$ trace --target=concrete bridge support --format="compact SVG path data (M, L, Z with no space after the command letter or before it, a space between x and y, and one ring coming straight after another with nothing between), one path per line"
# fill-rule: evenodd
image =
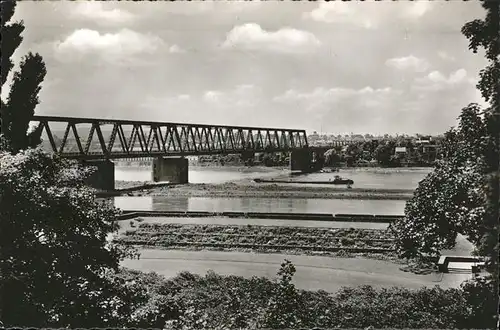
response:
M167 181L171 183L176 183L183 184L188 183L188 159L181 157L160 157L153 160L152 169L152 178L154 182Z
M102 161L87 161L83 162L84 167L85 166L93 167L95 171L86 181L88 185L96 189L101 190L114 190L115 178L115 174L114 172L115 164L107 159Z
M291 171L299 171L306 172L311 170L312 164L312 154L310 150L306 148L307 149L302 149L294 150L291 152L290 161L290 167Z

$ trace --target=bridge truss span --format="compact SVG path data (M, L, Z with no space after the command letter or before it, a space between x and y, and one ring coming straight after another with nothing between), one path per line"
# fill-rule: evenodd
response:
M235 154L249 152L283 152L306 148L308 144L305 130L274 128L188 124L123 120L99 119L64 117L34 116L32 121L37 125L41 125L45 147L65 158L88 160L99 159L115 159L148 157L229 154Z

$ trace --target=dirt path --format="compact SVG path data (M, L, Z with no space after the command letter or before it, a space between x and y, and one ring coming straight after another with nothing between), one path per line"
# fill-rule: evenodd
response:
M205 274L208 270L212 270L219 274L234 275L247 277L254 276L262 276L274 278L281 262L285 259L291 260L298 270L294 277L294 282L299 288L311 290L323 289L329 292L334 292L344 286L371 285L377 287L401 286L415 289L425 286L439 285L444 288L456 287L465 280L471 277L471 273L438 274L418 275L401 271L400 265L387 261L359 258L341 258L272 254L263 254L236 252L199 251L182 251L143 249L139 260L124 260L121 266L144 271L154 271L171 278L182 271L188 271L199 274Z

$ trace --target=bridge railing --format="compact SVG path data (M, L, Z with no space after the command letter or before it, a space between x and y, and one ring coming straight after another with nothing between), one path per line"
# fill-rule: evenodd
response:
M85 159L109 159L172 156L223 154L251 152L280 152L309 147L305 130L232 126L155 122L64 117L34 116L32 121L42 126L42 131L47 138L46 145L54 152L66 158ZM65 126L64 132L61 137L54 133L54 125Z

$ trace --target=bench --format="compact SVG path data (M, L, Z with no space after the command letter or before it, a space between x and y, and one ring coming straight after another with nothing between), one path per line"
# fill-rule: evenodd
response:
M439 272L447 273L448 271L448 264L451 262L466 262L477 263L481 263L483 262L482 258L470 256L440 256L440 257L437 263ZM476 268L478 267L473 267L473 272L478 269Z

